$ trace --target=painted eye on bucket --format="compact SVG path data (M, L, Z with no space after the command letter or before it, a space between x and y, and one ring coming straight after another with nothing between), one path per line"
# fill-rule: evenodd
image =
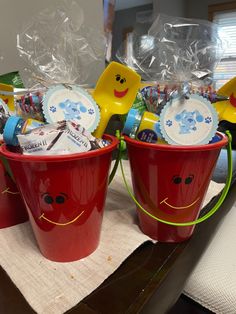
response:
M172 178L174 184L180 184L182 182L182 178L179 176L174 176L173 179Z
M68 198L68 196L64 193L60 193L60 195L56 196L55 201L55 202L59 204L63 204Z
M43 197L44 202L48 204L52 204L53 202L53 197L48 194L44 194Z
M193 181L194 175L189 175L185 180L185 184L189 184Z

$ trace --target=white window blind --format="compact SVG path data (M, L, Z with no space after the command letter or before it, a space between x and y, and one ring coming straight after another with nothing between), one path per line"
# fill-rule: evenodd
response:
M215 70L214 75L214 79L216 83L215 86L216 90L223 85L232 78L236 76L236 9L235 11L231 11L215 12L213 18L213 22L218 24L221 33L223 37L225 36L228 42L228 47L224 53L223 57L218 65Z

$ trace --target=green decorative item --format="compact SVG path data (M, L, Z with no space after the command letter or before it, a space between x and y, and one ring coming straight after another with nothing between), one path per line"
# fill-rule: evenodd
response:
M11 85L16 88L24 88L24 86L21 78L18 71L14 71L16 72L5 73L7 74L0 75L0 83L4 84Z

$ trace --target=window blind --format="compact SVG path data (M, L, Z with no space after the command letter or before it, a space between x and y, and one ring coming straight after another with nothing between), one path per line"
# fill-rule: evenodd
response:
M219 28L222 38L226 39L228 43L228 46L224 53L223 57L218 65L215 70L214 75L215 86L216 90L217 90L228 81L232 78L236 76L236 9L235 11L231 11L215 12L213 16L213 22L218 24Z

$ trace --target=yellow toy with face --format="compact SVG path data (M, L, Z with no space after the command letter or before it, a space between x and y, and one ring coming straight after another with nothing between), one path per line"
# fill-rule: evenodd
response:
M218 90L217 93L218 95L225 96L229 98L229 100L225 100L216 102L214 105L216 109L219 116L219 121L225 120L232 123L236 123L236 77L235 77L229 81Z
M134 71L126 66L123 65L116 62L111 62L106 68L100 77L98 81L94 90L93 97L99 106L101 111L101 119L98 127L93 134L97 138L103 137L102 136L111 116L115 114L127 114L134 101L139 88L141 84L141 77Z

